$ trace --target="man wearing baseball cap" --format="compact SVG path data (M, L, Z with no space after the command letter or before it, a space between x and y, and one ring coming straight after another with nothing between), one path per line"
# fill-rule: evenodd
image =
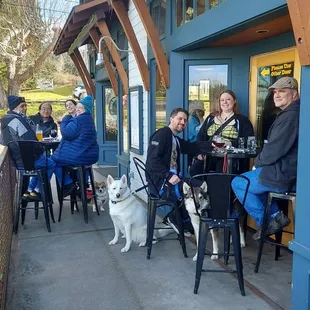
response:
M253 235L253 239L257 240L261 238L261 227L263 223L263 216L265 207L267 203L267 196L269 191L281 192L285 192L296 182L297 170L297 161L298 141L299 119L300 104L298 90L298 83L296 79L291 77L282 77L267 89L272 92L275 106L281 109L277 116L268 133L268 143L265 144L261 152L255 159L253 170L243 174L250 179L250 185L247 198L245 204L245 209L256 221L258 228L257 232ZM285 226L289 225L290 221L278 208L276 201L272 202L269 218L269 223L266 235L271 235L282 230ZM246 185L244 181L237 177L232 183L233 189L239 201L243 201Z

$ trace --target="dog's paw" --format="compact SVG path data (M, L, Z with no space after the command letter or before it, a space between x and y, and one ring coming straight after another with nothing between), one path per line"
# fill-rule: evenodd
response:
M130 248L125 246L125 248L124 246L121 250L121 254L122 253L128 252Z
M123 234L121 238L124 239L126 238L125 234Z
M93 211L94 213L97 212L96 207L93 207Z
M196 254L193 258L193 261L197 261L197 252Z
M139 247L145 247L146 245L146 241L139 243Z
M154 240L153 239L152 244L156 244L158 241L159 240Z
M105 211L105 207L104 209L101 205L100 210L101 211Z
M116 244L118 240L113 239L113 241L112 239L109 243L109 245L115 245Z
M244 248L245 246L245 242L240 242L241 248Z
M212 255L211 258L211 260L217 260L218 259L218 255Z

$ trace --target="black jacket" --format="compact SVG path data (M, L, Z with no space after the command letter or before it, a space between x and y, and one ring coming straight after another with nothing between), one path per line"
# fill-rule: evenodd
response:
M150 141L147 153L146 168L147 172L146 177L148 184L152 184L150 177L153 181L157 189L159 190L166 179L170 180L168 179L173 175L170 172L170 167L172 147L172 142L173 134L169 127L165 127L158 130L150 137ZM189 142L184 140L179 137L175 136L177 140L177 154L178 152L177 161L177 165L180 170L180 153L193 155L199 154L203 154L211 150L211 142Z
M235 114L235 125L238 132L238 137L235 141L231 141L233 146L238 147L238 139L239 137L243 137L245 138L245 142L247 142L247 137L252 136L254 136L254 132L253 127L250 121L246 116L239 114ZM207 135L207 131L210 126L214 123L214 116L210 114L206 119L203 124L197 136L197 141L206 141L210 140L211 137Z
M1 136L2 134L1 140L4 145L8 145L8 143L12 141L25 140L37 140L35 133L35 126L33 121L25 115L17 113L12 111L8 111L7 114L2 117L1 122ZM17 166L22 167L22 161L20 153L17 145L13 144L11 147L11 151L14 157Z
M300 101L298 100L292 103L285 109L278 114L268 133L268 143L264 145L262 151L254 161L255 167L263 167L259 179L260 183L264 185L282 189L287 189L295 179L297 175L297 161L298 141L299 121Z
M41 117L40 113L37 114L29 117L32 119L36 126L38 124L43 131L43 137L49 137L51 130L55 129L56 131L57 129L57 124L55 123L53 118L51 116L47 121L43 121L42 117Z

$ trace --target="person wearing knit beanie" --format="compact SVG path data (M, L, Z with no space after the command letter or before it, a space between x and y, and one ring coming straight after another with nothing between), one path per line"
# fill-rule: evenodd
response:
M77 114L80 114L84 112L84 111L79 111L83 109L79 109L79 105L82 105L84 107L85 112L92 113L93 105L93 101L92 97L88 95L89 96L85 96L83 99L79 100L77 107Z
M20 104L25 103L25 98L23 97L21 97L13 95L9 95L7 98L8 102L9 110L12 111L16 109Z

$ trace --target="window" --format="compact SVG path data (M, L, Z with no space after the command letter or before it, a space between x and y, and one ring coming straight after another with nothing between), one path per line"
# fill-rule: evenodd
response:
M122 100L122 114L123 122L122 120L123 128L123 147L122 151L126 153L128 153L128 97L127 95L123 95Z
M165 126L166 124L166 89L163 84L159 71L157 64L156 67L156 88L155 117L155 122L156 130Z
M166 17L166 0L156 0L151 3L151 15L154 23L157 29L159 36L160 37L164 35L165 35Z
M127 48L127 44L126 36L123 29L121 29L117 31L117 40L114 42L117 42L117 47L118 45L119 49L126 50ZM119 54L122 61L125 57L126 59L127 52L122 52L118 51Z
M227 1L225 0L175 0L175 7L176 17L175 15L176 21L176 26L178 27L191 21L193 18L202 14L207 10L211 9L215 7L221 3Z
M117 98L112 88L105 88L105 141L116 142L117 140L117 136L118 132L117 127Z
M190 65L189 68L188 103L189 108L188 109L190 113L194 112L197 108L198 109L204 110L204 117L207 117L210 113L216 109L216 105L219 99L219 95L223 90L227 89L228 81L228 65Z

